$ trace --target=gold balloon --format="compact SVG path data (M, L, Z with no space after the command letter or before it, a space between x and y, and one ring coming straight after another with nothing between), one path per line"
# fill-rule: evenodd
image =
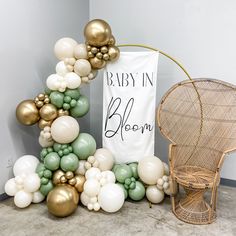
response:
M59 109L58 112L58 117L63 116L69 115L69 112L67 110Z
M61 217L65 217L71 215L77 208L79 199L79 195L75 188L69 185L65 184L61 185L58 185L50 191L47 197L47 206L50 213L56 216Z
M109 40L108 45L112 46L115 45L116 42L114 37L113 34Z
M40 120L39 112L34 101L32 100L25 100L18 104L18 105L16 109L16 116L19 122L25 125L32 125L38 122L39 118Z
M61 183L60 177L61 179L62 175L63 177L65 173L61 170L58 170L54 172L52 179L53 184L56 185Z
M53 121L54 120L48 121L43 120L45 119L40 119L38 123L38 125L40 129L44 129L44 127L49 126L50 127Z
M56 106L55 106L52 104L45 104L40 110L39 112L42 119L46 120L47 121L54 120L57 116L57 110Z
M65 173L65 177L69 180L73 178L74 177L74 173L72 171L68 171Z
M74 177L76 180L76 184L74 186L78 192L83 192L83 188L85 181L86 181L85 176L81 175L77 175Z
M114 61L118 59L120 54L120 51L118 47L114 46L110 46L108 51L109 59L112 61Z
M103 60L96 57L92 58L89 59L91 65L93 69L100 69L104 67L105 67L106 63L107 62Z
M90 44L88 45L98 46L102 46L107 45L112 35L111 34L111 29L108 23L103 20L100 19L96 19L89 22L88 23L85 27L84 32L84 37L85 35L86 41Z
M61 175L60 182L62 183L66 183L67 182L67 178L63 175L62 177Z
M71 185L75 185L77 182L75 178L73 177L72 179L68 180L68 183Z

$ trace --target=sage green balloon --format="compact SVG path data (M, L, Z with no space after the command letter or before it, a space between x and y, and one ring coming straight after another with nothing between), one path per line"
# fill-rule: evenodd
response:
M62 144L61 144L54 142L53 147L53 148L55 152L59 152L61 149Z
M58 169L60 165L60 159L59 155L55 152L50 152L52 153L47 154L45 158L44 159L44 164L46 168L53 171Z
M36 173L40 174L38 173L41 172L42 172L46 169L43 163L40 162L37 166L36 171Z
M86 133L80 133L79 135L71 145L73 149L73 152L77 155L80 160L85 160L90 156L91 156L95 153L96 149L96 142L94 138L90 134Z
M73 153L69 153L71 154L66 155L61 158L60 166L63 171L74 171L78 168L79 164L79 162L78 157Z
M130 198L135 201L139 201L144 198L145 194L145 188L143 184L139 181L136 181L136 187L133 189L129 189L128 192Z
M68 89L64 92L65 96L68 96L72 98L73 99L74 99L78 100L80 96L80 92L79 89Z
M50 179L47 184L43 185L42 184L39 190L44 196L47 196L48 194L53 188L54 187L52 182Z
M130 167L132 172L132 176L136 179L138 179L139 178L138 173L138 169L137 171L138 165L138 163L134 162L135 163L130 163L129 166Z
M88 97L86 97L82 95L81 95L76 104L75 107L71 108L70 111L70 115L76 118L84 116L89 110L89 102L87 98Z
M123 189L125 198L126 200L128 196L128 193L126 189L125 189L123 184L119 183L115 183L118 185Z
M119 167L119 164L115 164L113 168L112 169L112 170L115 174L116 169Z
M64 94L60 92L56 91L54 91L50 94L49 99L50 97L50 102L58 108L62 108L64 101L63 102L64 96Z
M131 178L132 177L132 173L131 169L128 165L124 164L120 164L116 169L114 173L117 181L120 183L124 183L127 178Z

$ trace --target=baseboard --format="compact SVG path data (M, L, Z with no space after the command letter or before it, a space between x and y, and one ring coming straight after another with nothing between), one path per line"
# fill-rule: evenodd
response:
M223 185L232 187L236 187L236 180L227 179L225 178L221 178L220 184Z

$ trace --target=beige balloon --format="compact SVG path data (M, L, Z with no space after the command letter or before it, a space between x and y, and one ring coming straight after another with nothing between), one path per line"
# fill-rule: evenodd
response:
M146 196L148 200L152 203L156 204L161 202L164 198L164 193L163 191L158 189L155 185L151 185L153 186L148 186L146 190Z
M54 47L54 52L56 56L59 60L62 60L66 58L70 58L74 57L74 49L77 44L77 43L74 39L70 38L60 38L56 43Z
M74 55L76 59L87 59L88 57L87 48L85 44L79 44L75 46L74 51Z
M102 148L98 149L97 149L94 155L95 159L99 162L99 164L98 168L102 171L111 170L114 164L114 157L111 152L108 149Z
M88 76L91 71L91 65L88 60L84 59L80 59L76 61L74 67L75 74L76 72L79 76L83 77L84 76Z

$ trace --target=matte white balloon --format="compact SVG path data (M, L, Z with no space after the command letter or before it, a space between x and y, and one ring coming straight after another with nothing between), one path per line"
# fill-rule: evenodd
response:
M161 189L160 191L156 186L152 185L153 186L148 186L146 190L146 196L148 200L152 203L156 204L161 202L164 198L164 193Z
M74 65L74 70L78 75L82 77L84 76L88 76L90 74L91 70L91 65L88 60L84 59L80 59L76 61Z
M59 143L63 144L70 143L76 139L79 134L79 125L76 119L72 117L68 116L62 116L54 120L51 126L51 133L53 140L54 140Z
M45 197L46 196L42 195L43 194L39 191L37 191L33 193L33 195L32 202L35 203L39 203L43 201Z
M47 78L46 83L47 87L52 90L58 90L58 89L60 85L60 81L64 80L63 79L63 77L57 74L53 74L51 75Z
M14 176L19 176L25 174L25 175L29 174L34 173L36 169L39 162L39 161L35 156L31 155L25 155L21 157L14 163L13 170Z
M114 157L111 152L107 149L103 148L99 148L101 149L97 149L94 155L94 157L95 157L97 161L98 159L99 164L98 168L103 171L110 170L113 168L114 162Z
M65 61L61 61L59 62L58 62L56 66L56 70L57 74L61 76L65 76L66 74L70 72L67 68L67 67L64 62Z
M86 171L85 176L86 179L92 179L97 177L97 175L101 173L100 169L94 167L90 168L90 169Z
M115 174L111 171L104 171L101 173L105 173L105 178L108 184L109 183L115 183L116 181Z
M105 185L104 185L101 189L98 196L98 202L103 210L110 213L118 211L123 205L124 203L125 198L124 197L124 192L122 188L118 185L114 183L109 183Z
M23 187L24 185L24 190L27 192L36 192L40 187L40 179L38 175L39 174L34 173L27 175L27 176L24 180Z
M20 208L24 208L30 205L32 201L33 198L32 193L26 192L23 190L21 190L17 192L14 198L14 202L16 206Z
M86 195L85 192L82 192L80 196L80 200L83 205L86 206L87 206L90 200L89 196Z
M88 58L86 45L84 44L79 44L75 46L74 51L74 55L76 59L86 59Z
M79 162L79 166L75 172L76 174L85 175L86 170L85 166L86 160L80 160Z
M153 156L149 156L140 160L138 164L138 173L140 178L143 182L147 184L152 185L156 184L158 179L162 177L164 173L164 169L162 161L157 157Z
M75 89L79 87L81 83L81 79L76 73L72 72L68 73L65 76L65 80L67 84L67 87L71 89Z
M54 52L56 57L60 60L62 60L66 58L70 58L74 57L74 49L77 44L77 43L74 39L70 38L60 38L56 43L54 47Z
M10 196L14 196L17 192L18 190L17 186L15 182L15 178L12 178L8 180L5 185L4 189L6 194Z
M169 167L168 164L167 165L164 161L163 163L164 169L164 174L168 176L169 175L170 175Z
M85 181L84 186L84 190L85 194L89 196L90 197L94 197L99 193L100 189L100 183L95 179L89 179Z

